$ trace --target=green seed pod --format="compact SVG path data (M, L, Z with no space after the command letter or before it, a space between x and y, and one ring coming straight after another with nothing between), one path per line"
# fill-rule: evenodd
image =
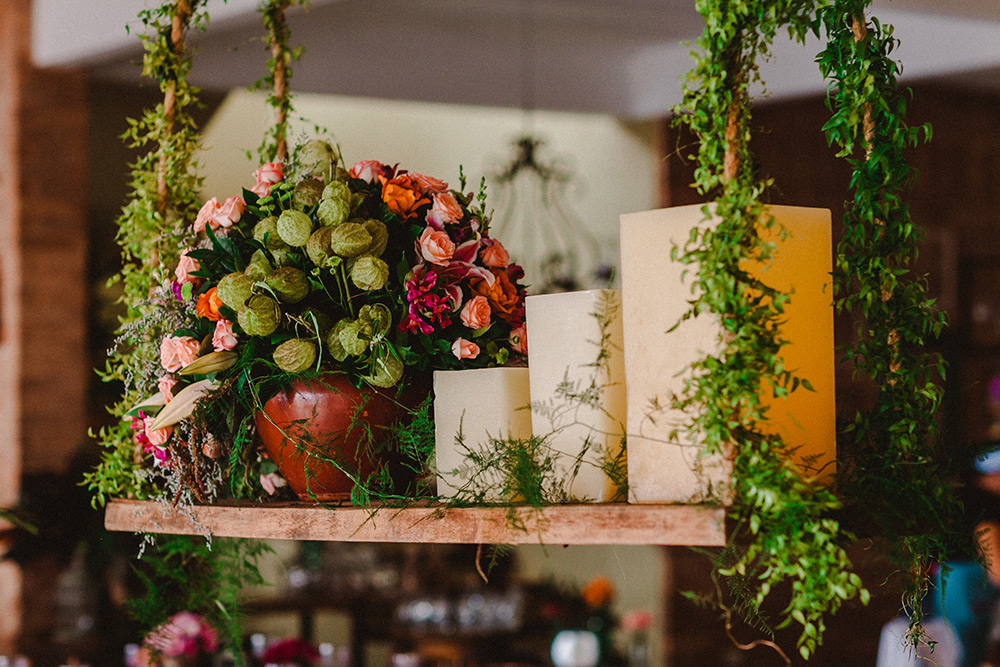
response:
M267 276L264 281L277 295L281 301L288 303L297 303L304 299L310 292L310 285L307 275L302 271L293 267L280 267Z
M360 323L356 321L347 321L343 326L339 332L339 340L344 349L349 355L356 356L360 355L367 351L369 345L369 341L361 337L362 333L362 329Z
M388 229L384 223L378 220L370 219L363 223L364 228L369 233L372 238L372 242L366 254L376 257L380 257L385 252L389 237Z
M333 252L342 257L349 258L361 255L371 246L372 237L361 224L348 222L333 228L333 232L331 236L330 245Z
M326 313L316 308L311 307L304 310L301 315L301 319L305 324L309 331L323 339L325 339L334 324L333 319ZM318 333L315 329L318 324L319 329Z
M315 363L317 354L316 347L311 341L296 338L287 340L278 345L272 355L275 363L281 370L290 373L300 373L308 369Z
M282 212L276 223L277 233L281 240L286 244L293 247L300 247L306 244L312 232L312 222L309 216L301 211L291 210L287 210Z
M303 210L313 207L320 201L323 191L323 185L322 181L314 178L306 178L297 183L293 192L293 202L296 207Z
M385 285L389 275L389 266L379 258L366 255L356 259L349 275L352 281L360 290L369 291L381 289Z
M366 382L377 387L387 388L396 385L403 375L403 363L389 352L378 354L373 361L370 375L363 378Z
M285 247L286 243L279 237L277 226L277 218L272 216L264 219L257 223L253 230L253 238L270 249L276 249Z
M351 323L351 320L345 318L338 321L330 330L326 338L327 348L331 356L338 362L342 362L349 356L347 351L341 341L340 335L347 325Z
M310 175L325 179L331 170L335 159L334 149L326 142L319 140L312 140L302 146L297 153L298 162Z
M268 336L276 330L280 319L281 312L277 302L269 296L252 296L248 301L245 308L238 312L238 324L248 335L257 336Z
M264 253L260 250L256 250L251 257L250 262L244 272L252 281L257 282L262 280L274 269Z
M350 211L350 207L348 200L340 199L322 199L319 203L316 213L318 219L321 225L333 227L342 224L349 217Z
M339 200L350 201L351 193L347 183L337 180L333 180L325 186L322 192L322 200Z
M246 301L251 297L254 280L243 273L229 273L221 279L217 286L217 294L224 304L237 311L245 307Z
M330 247L330 240L333 229L330 227L322 227L313 232L305 246L306 253L314 265L325 268L327 265L327 260L333 253Z
M361 325L363 331L371 337L378 335L383 335L387 333L391 327L392 321L392 316L388 307L382 304L366 304L360 308L358 315L358 320Z
M272 250L271 253L275 261L276 269L290 264L292 261L290 257L294 249L286 246L278 249Z

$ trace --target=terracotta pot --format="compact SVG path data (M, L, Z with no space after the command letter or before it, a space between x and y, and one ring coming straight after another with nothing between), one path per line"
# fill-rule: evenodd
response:
M257 431L268 453L293 491L302 499L327 501L348 499L357 480L364 481L382 465L388 464L386 455L379 451L385 445L387 429L406 414L406 408L396 399L394 390L377 390L371 387L357 388L350 384L346 375L329 373L310 381L297 381L267 401L263 410L254 414Z

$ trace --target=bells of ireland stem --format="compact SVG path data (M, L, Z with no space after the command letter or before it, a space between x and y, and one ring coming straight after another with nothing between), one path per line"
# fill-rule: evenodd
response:
M301 211L293 210L284 210L276 222L277 233L281 240L288 245L294 247L306 246L312 232L312 222L309 216Z
M274 292L282 302L291 303L297 303L303 300L310 292L310 285L307 275L302 271L293 267L280 267L267 276L264 281Z
M310 368L315 363L317 354L315 344L308 340L296 338L284 341L275 348L272 356L275 363L282 371L289 373L300 373Z
M280 319L281 312L277 302L268 296L252 296L248 301L245 308L238 312L238 324L249 336L268 336L276 330Z

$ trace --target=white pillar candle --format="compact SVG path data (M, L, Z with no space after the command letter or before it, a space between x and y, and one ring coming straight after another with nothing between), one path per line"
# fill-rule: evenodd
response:
M726 499L730 465L720 457L700 457L701 443L691 441L683 429L692 416L671 408L673 395L682 395L693 362L719 350L722 331L716 318L705 313L677 325L694 295L692 288L699 266L670 260L675 246L680 254L694 227L717 224L715 219L706 220L700 204L621 215L622 284L627 400L629 498L631 502L697 502ZM775 399L765 390L761 399L770 406L768 427L781 434L787 444L798 448L795 458L815 457L814 466L835 462L834 358L831 274L832 250L829 210L775 205L768 210L791 236L785 241L778 240L776 228L765 232L777 246L772 263L747 269L770 286L791 294L778 334L790 342L781 349L786 368L810 382L816 392L799 389L786 398Z
M492 368L434 372L434 406L437 483L437 493L443 497L452 497L461 489L483 494L491 501L507 500L500 493L504 479L500 470L480 470L468 457L469 451L488 452L490 439L531 438L531 420L528 369L521 367L498 367Z
M590 290L527 297L526 305L529 370L532 405L532 426L534 435L542 439L554 459L556 475L562 488L573 497L580 500L609 501L619 496L619 490L612 478L607 475L604 466L619 456L625 431L626 403L620 290Z

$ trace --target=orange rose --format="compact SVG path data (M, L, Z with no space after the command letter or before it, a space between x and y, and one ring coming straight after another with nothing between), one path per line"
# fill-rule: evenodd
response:
M405 219L416 215L416 209L423 205L430 203L429 199L420 196L416 185L411 178L405 175L400 175L388 181L383 177L379 177L383 184L382 193L382 198L391 212Z
M212 321L218 321L222 319L219 309L223 304L222 300L217 296L217 287L213 287L199 297L196 306L196 313L201 317L207 318Z
M504 270L490 268L491 272L495 278L493 285L489 285L485 279L479 276L473 276L470 280L470 286L474 293L484 296L490 305L498 314L501 319L508 321L516 314L520 300L517 290Z

